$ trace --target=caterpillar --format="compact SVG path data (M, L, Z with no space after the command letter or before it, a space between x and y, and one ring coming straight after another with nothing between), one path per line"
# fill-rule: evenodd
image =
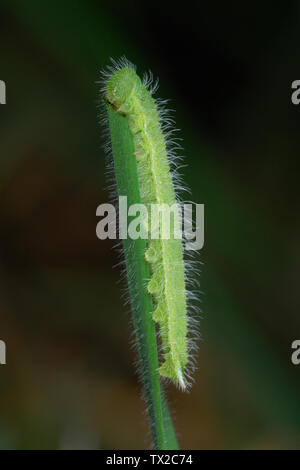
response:
M177 201L174 185L175 179L170 167L170 155L168 151L168 138L166 130L169 131L170 121L162 110L162 103L152 97L157 88L157 82L153 83L152 75L146 76L142 81L137 74L133 65L124 59L110 68L105 80L103 90L106 103L115 111L126 118L133 140L141 202L147 207L154 205L166 205L171 208ZM157 222L159 235L157 239L149 238L144 256L149 266L151 275L146 287L153 299L154 309L152 315L153 320L157 323L161 342L162 362L159 367L160 376L170 379L185 390L187 383L187 367L189 358L188 327L186 276L186 268L183 251L183 244L181 239L176 238L175 232L178 228L178 219L174 216L171 225L171 236L166 240L162 235L162 220L158 218ZM147 224L152 224L150 219Z

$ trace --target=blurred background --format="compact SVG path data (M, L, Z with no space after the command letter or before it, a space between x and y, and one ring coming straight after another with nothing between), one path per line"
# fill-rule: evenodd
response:
M195 384L188 395L168 386L168 395L182 449L277 449L300 448L300 366L291 365L291 341L300 338L300 301L299 290L300 252L298 136L300 108L291 104L291 82L300 78L299 58L300 6L298 1L227 3L201 2L179 4L88 0L58 1L14 0L0 2L0 79L7 83L7 104L0 107L0 338L7 344L7 365L0 367L0 447L6 449L148 449L150 439L134 363L135 354L131 346L130 312L123 305L118 269L112 269L119 260L111 242L96 239L96 206L108 200L98 109L100 69L124 54L135 64L140 74L149 69L161 80L157 96L170 99L183 142L186 167L182 173L196 203L205 203L205 245L201 252L201 336Z

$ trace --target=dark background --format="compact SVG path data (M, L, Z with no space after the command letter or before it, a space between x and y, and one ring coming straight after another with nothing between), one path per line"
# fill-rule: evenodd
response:
M299 291L300 248L298 139L300 108L291 103L291 81L300 79L299 60L300 7L298 1L228 3L204 2L158 3L84 0L64 1L1 1L0 12L0 78L7 83L7 104L0 107L0 338L7 344L7 365L0 367L0 447L21 449L76 448L135 449L148 447L150 443L134 362L135 354L130 346L130 314L120 298L119 270L111 268L119 261L111 242L96 239L96 206L108 200L98 110L100 70L123 54L136 65L140 74L149 69L161 80L157 96L171 99L184 147L185 160L184 179L192 191L192 200L205 204L205 246L199 255L203 262L201 278L202 339L197 359L196 383L188 395L168 386L168 394L182 448L202 449L261 448L300 448L300 366L291 365L291 341L300 338Z

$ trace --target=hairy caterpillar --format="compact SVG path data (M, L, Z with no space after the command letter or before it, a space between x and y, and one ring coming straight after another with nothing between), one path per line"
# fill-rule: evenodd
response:
M142 81L135 72L135 68L128 61L124 60L110 69L104 88L105 100L114 111L126 118L133 141L141 202L149 207L153 204L165 204L171 207L176 201L176 197L167 148L166 136L164 130L165 123L169 124L168 120L162 123L162 114L157 101L151 96L157 86L151 87L151 77ZM163 361L159 368L160 375L169 378L183 388L186 387L186 371L189 353L187 336L188 332L186 277L182 240L176 238L174 234L178 224L175 217L171 227L172 236L168 239L161 238L161 220L158 218L158 228L160 236L156 239L149 238L144 255L149 264L151 277L147 285L148 292L152 295L154 303L153 319L159 326Z

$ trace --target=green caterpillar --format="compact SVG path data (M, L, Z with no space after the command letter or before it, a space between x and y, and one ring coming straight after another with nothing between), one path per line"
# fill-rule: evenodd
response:
M141 200L148 208L153 204L166 204L170 207L177 202L170 169L165 138L160 121L158 106L151 93L135 72L134 68L130 66L124 66L115 71L106 82L105 97L108 104L118 113L126 117L133 138ZM163 239L161 235L162 229L161 219L158 220L159 239L148 239L145 257L150 266L151 278L147 286L148 292L152 295L154 304L153 321L158 322L163 360L159 368L160 375L173 380L185 389L185 375L188 357L187 327L188 323L187 312L187 298L185 280L185 270L182 240L175 237L176 221L174 216L171 226L171 239Z

